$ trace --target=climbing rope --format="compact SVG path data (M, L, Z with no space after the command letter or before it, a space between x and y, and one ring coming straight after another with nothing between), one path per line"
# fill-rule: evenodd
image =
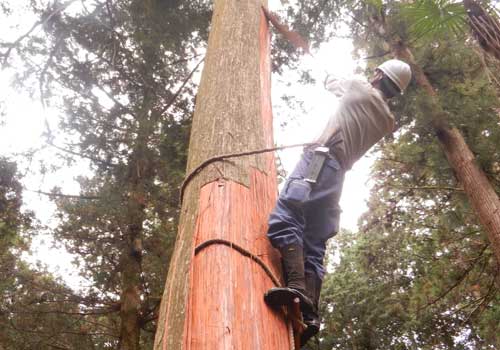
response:
M212 245L223 245L235 250L244 256L248 257L259 265L264 271L272 281L276 287L282 287L282 286L279 280L261 258L252 253L248 250L235 243L228 240L220 239L211 239L202 243L195 247L194 254L197 255L204 249ZM299 350L296 345L299 343L299 340L295 338L295 334L292 319L287 316L288 319L287 324L288 333L291 346L290 350Z
M290 145L243 152L221 155L212 157L204 161L190 172L185 178L181 185L180 192L180 203L182 204L186 187L193 179L197 175L205 168L212 163L219 161L224 161L227 159L265 153L291 148L312 146L315 143L303 143ZM212 239L204 242L195 247L195 255L200 254L198 253L209 246L218 244L227 246L237 251L244 256L248 257L259 265L273 282L275 286L280 287L282 286L278 279L264 261L246 249L230 241L222 239ZM298 340L295 337L292 319L288 319L287 326L291 348L290 350L300 350L295 347Z
M215 162L220 161L224 161L231 158L241 157L251 155L266 153L290 148L303 147L313 145L313 143L303 143L301 144L296 144L271 148L267 148L256 150L237 153L227 154L215 156L208 159L204 161L188 174L185 178L181 185L180 192L180 202L182 205L185 190L187 186L195 176L201 172L205 168L209 165Z
M224 245L229 247L237 251L243 255L248 257L262 267L262 268L272 281L277 287L281 287L281 284L279 280L273 273L270 268L266 265L264 261L246 249L242 247L237 244L227 240L221 239L212 239L204 242L199 245L195 248L195 256L202 250L209 246L217 244L220 245Z

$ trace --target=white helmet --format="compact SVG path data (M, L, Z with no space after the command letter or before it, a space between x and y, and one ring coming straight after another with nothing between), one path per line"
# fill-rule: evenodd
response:
M410 66L406 63L400 60L395 59L391 59L386 61L377 67L377 69L381 70L389 79L397 85L402 93L406 89L411 79L411 71Z

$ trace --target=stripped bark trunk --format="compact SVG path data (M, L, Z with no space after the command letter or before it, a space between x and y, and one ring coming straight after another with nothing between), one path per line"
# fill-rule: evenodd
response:
M211 245L194 256L194 247L211 239L223 239L236 243L263 259L278 276L278 260L265 235L268 214L276 199L276 172L272 153L242 157L212 164L197 174L185 189L177 240L168 275L161 306L154 349L214 349L290 349L286 325L281 315L270 311L263 303L263 292L273 284L260 266L230 247L221 245ZM270 99L270 73L268 29L261 7L262 0L216 0L204 69L197 98L190 143L187 173L207 159L217 155L265 148L273 145Z
M393 41L392 46L394 55L410 64L417 84L428 94L431 101L431 112L433 116L433 126L441 146L457 178L462 185L472 206L477 214L479 221L485 230L498 263L500 264L500 199L482 169L478 165L472 152L458 129L449 125L446 119L445 113L437 100L437 94L421 67L417 64L410 50L400 41Z

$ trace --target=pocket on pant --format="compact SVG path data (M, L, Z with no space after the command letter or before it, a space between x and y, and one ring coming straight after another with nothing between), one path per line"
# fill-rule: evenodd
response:
M287 201L296 206L300 206L309 199L311 191L311 184L307 182L302 179L290 179L285 190L284 195L282 199Z

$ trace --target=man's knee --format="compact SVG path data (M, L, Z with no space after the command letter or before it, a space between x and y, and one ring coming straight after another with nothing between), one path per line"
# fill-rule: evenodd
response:
M279 198L276 206L270 215L268 223L268 229L267 236L273 246L277 248L293 243L297 243L302 244L302 240L305 223L302 211L290 206Z

